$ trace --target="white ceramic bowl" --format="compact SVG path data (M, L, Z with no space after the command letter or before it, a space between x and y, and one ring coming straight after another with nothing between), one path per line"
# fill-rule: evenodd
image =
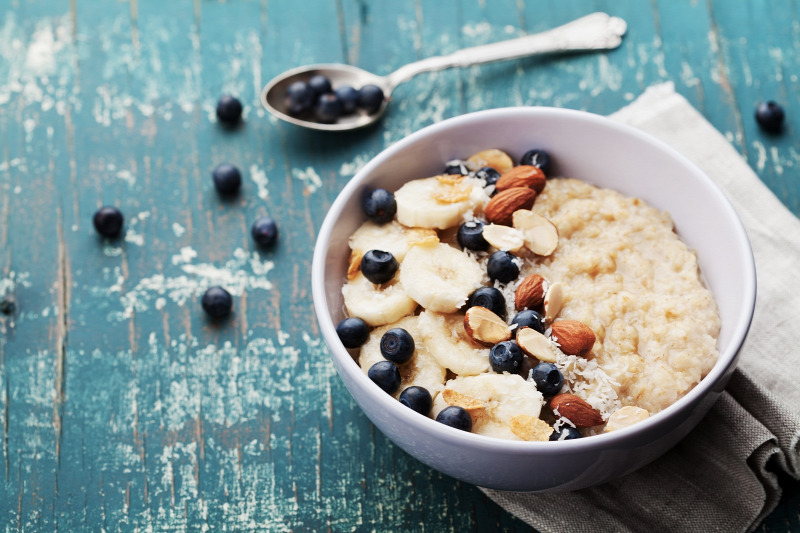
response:
M317 240L312 267L313 300L320 327L335 366L346 387L373 423L392 441L420 461L448 475L479 486L514 491L572 490L599 484L638 469L670 449L698 423L721 393L734 369L752 318L755 300L756 280L752 250L740 220L725 196L701 170L670 147L640 131L593 114L562 109L529 107L498 109L467 114L425 128L392 145L368 163L344 188L326 216ZM422 416L400 404L370 381L338 339L334 326L344 317L342 291L349 255L348 238L365 219L359 201L365 189L378 187L395 190L408 180L439 174L446 161L465 157L491 147L506 151L516 161L530 148L546 149L555 163L551 174L574 177L642 199L671 213L680 237L697 252L702 273L718 304L721 316L720 357L708 376L686 396L663 411L629 428L588 438L557 442L523 442L502 440L459 431Z

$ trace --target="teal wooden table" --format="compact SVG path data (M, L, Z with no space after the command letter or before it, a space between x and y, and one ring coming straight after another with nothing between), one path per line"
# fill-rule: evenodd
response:
M386 146L423 126L470 111L513 105L548 105L608 114L627 104L651 84L670 80L739 150L765 182L795 214L800 214L800 98L800 18L793 0L737 2L718 0L589 1L451 0L331 0L318 2L217 0L0 0L0 355L0 528L6 531L156 531L175 530L294 531L409 530L452 531L531 530L471 486L454 481L413 460L376 431L351 400L329 362L312 311L309 270L316 231L334 197L355 171ZM547 29L598 9L626 19L629 29L622 46L613 52L530 59L423 75L398 88L386 117L376 127L348 134L311 133L273 120L259 105L260 88L281 70L314 62L348 62L383 75L412 60ZM766 532L800 529L800 484L787 479L782 504L759 529ZM209 322L199 305L199 295L211 284L223 284L234 296L234 314L226 322ZM769 98L785 105L788 126L781 136L764 135L753 120L754 105ZM93 212L103 204L117 205L127 217L124 238L104 241L92 228ZM213 189L210 171L222 161L239 166L245 179L240 195L222 200ZM220 128L213 113L222 93L236 94L245 104L244 121L235 129ZM268 213L280 224L280 243L271 251L257 248L248 234L251 222Z

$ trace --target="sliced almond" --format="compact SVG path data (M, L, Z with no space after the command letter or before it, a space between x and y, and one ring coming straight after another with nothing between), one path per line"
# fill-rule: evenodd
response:
M500 342L505 341L510 339L512 335L512 330L502 318L487 308L479 306L473 306L468 309L465 315L463 323L466 332L474 341L487 346L492 346Z
M559 282L550 284L545 294L543 303L545 314L545 321L549 323L553 321L558 315L563 307L564 299L564 286Z
M604 432L608 432L618 430L629 426L646 419L650 416L650 412L645 409L635 406L624 406L611 414L604 429Z
M516 187L530 187L538 193L541 193L545 186L546 182L546 178L543 172L537 167L530 165L519 165L502 174L495 185L496 189L500 191Z
M544 335L533 329L528 327L524 327L517 332L516 342L524 353L537 359L541 362L546 362L555 363L557 359L556 354L553 349L550 340Z
M484 210L484 215L489 222L502 225L511 226L512 224L514 213L519 210L528 210L533 206L536 196L536 192L531 189L519 187L498 192L487 204Z
M572 394L566 393L555 395L550 401L550 406L556 415L567 419L578 428L591 427L599 425L603 423L602 417L598 411L593 408L584 400Z
M490 167L500 172L501 174L513 168L513 161L509 155L498 149L487 149L474 154L468 158L466 162L467 166L470 170L475 171L485 167Z
M529 415L523 414L512 416L510 420L509 427L514 434L524 440L529 441L549 441L549 438L553 431L552 427L540 418Z
M596 338L594 331L586 325L579 321L573 320L560 320L552 323L551 328L551 336L559 345L561 351L568 355L573 355L584 356L591 350L594 345Z
M535 309L543 304L545 288L545 279L541 276L537 274L532 274L524 278L515 291L515 310L520 311L526 309Z
M488 224L483 227L482 234L484 238L490 245L499 250L505 251L516 252L520 250L525 245L522 235L520 231L512 227L495 224Z
M559 237L557 227L546 218L527 209L515 211L512 216L512 222L513 226L522 232L526 247L535 254L543 256L549 256L557 249Z

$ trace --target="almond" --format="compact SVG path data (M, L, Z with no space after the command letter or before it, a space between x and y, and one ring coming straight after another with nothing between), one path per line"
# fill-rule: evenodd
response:
M503 173L513 168L513 162L510 156L506 153L498 149L487 149L474 154L468 158L466 162L467 166L470 170L475 171L485 167L489 167L493 168L502 174Z
M513 226L522 232L526 247L535 254L543 256L549 256L555 251L558 245L559 236L557 227L548 219L530 210L517 210L512 216L512 222Z
M650 412L645 409L634 406L624 406L611 414L604 429L604 432L608 432L618 430L644 420L650 416Z
M487 308L479 306L473 306L467 310L463 322L466 333L475 341L486 346L490 346L510 339L512 335L511 329L502 318Z
M524 241L520 231L509 226L493 224L488 224L483 227L482 234L484 238L490 245L499 250L505 251L516 252L520 250L524 245Z
M563 307L564 299L564 285L558 282L555 282L549 286L545 294L543 303L545 314L545 321L549 323L553 321L558 315Z
M559 343L561 351L568 355L577 355L582 356L588 353L592 348L595 342L596 338L595 334L592 329L581 322L574 320L560 320L552 323L551 328L551 336Z
M520 311L526 309L535 309L542 305L544 298L544 287L545 279L541 276L537 274L533 274L526 277L518 286L515 292L515 310Z
M554 363L558 360L554 352L549 339L545 336L532 328L524 327L518 331L516 338L516 342L525 354L535 358L541 362L547 362Z
M546 178L543 172L537 167L530 165L519 165L504 173L501 176L495 184L496 190L500 191L518 187L528 187L540 194L544 188L546 183Z
M498 192L488 203L485 208L484 213L489 222L508 226L512 225L514 212L521 209L526 210L530 209L535 201L536 193L533 189L518 187Z
M555 395L550 401L550 406L556 415L567 419L579 428L583 428L595 426L603 424L603 419L599 412L593 408L584 400L572 394L566 393Z

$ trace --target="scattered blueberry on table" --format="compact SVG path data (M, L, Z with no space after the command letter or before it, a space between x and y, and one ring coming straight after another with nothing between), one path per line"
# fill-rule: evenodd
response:
M393 363L389 361L379 361L371 366L368 371L368 377L382 389L389 394L393 394L400 387L401 381L401 376L398 367Z
M414 353L415 349L415 341L409 332L402 328L393 328L384 333L380 341L380 350L382 355L388 360L396 364L403 364L410 360Z
M776 133L781 131L785 118L785 112L782 106L773 101L767 101L761 103L756 107L755 118L762 129L771 133Z
M432 398L429 391L423 387L417 386L410 386L402 391L399 397L399 402L409 408L425 416L428 416L432 408Z
M368 219L377 224L384 224L391 221L396 213L397 207L396 201L393 194L385 189L379 188L367 192L364 196L362 206L364 212Z
M377 284L382 284L387 282L393 278L399 267L397 259L389 252L378 250L370 250L363 255L361 262L361 270L364 276L371 282Z
M0 313L6 315L10 315L14 313L16 309L15 303L12 299L8 298L3 298L0 301Z
M227 94L221 96L218 100L216 108L216 114L220 122L221 122L227 125L236 125L240 120L242 115L243 107L240 101L235 97Z
M232 309L233 301L231 294L226 290L219 286L213 286L206 290L202 297L201 302L202 307L207 314L213 318L222 318L229 315Z
M104 206L95 212L93 219L93 224L97 232L104 237L111 238L117 237L121 232L124 222L124 218L122 214L116 207L110 206Z
M273 247L278 237L278 226L274 219L268 216L257 219L251 227L251 235L255 242L259 245L266 248Z
M212 175L213 182L215 187L219 193L228 195L237 192L241 185L242 180L240 170L235 166L227 163L223 163L214 168Z
M453 405L446 408L439 412L436 418L436 421L451 427L467 432L471 432L472 428L472 420L468 412L464 408Z
M349 317L340 321L336 327L336 331L339 338L344 346L349 349L355 349L361 347L367 340L369 336L369 327L364 320L354 317Z

